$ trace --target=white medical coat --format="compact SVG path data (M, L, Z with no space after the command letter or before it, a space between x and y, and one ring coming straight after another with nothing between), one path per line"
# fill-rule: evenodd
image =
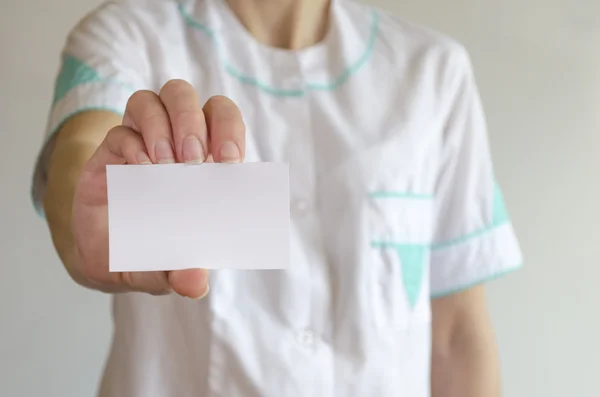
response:
M300 397L427 397L430 393L431 299L465 289L519 267L523 261L492 168L485 120L469 57L463 46L452 39L382 11L350 1L336 0L331 5L331 26L323 43L298 51L271 48L254 41L222 0L152 0L144 1L112 1L93 12L72 31L67 40L48 127L48 142L66 119L85 110L109 110L122 114L129 96L137 89L157 90L170 79L184 79L192 83L203 101L216 94L228 96L240 106L247 126L246 161L290 162L291 264L286 271L212 271L210 295L202 301L131 293L114 297L114 338L99 394L104 397ZM34 197L39 206L44 194L46 161L51 145L42 149L35 176Z

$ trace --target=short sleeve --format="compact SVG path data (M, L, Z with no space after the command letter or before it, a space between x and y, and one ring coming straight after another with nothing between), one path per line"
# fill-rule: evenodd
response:
M70 32L63 50L60 70L57 76L52 104L44 140L34 171L32 187L32 199L37 210L41 215L45 188L47 179L47 163L52 150L53 138L66 120L81 112L95 110L107 110L122 115L129 97L136 91L149 87L149 66L142 35L135 22L135 15L126 3L111 2L102 6L87 16Z
M451 294L497 277L520 267L522 263L522 254L506 209L498 182L494 176L485 117L470 60L466 51L462 49L455 53L449 67L449 97L443 132L442 161L436 184L436 210L434 240L431 256L430 287L432 298Z

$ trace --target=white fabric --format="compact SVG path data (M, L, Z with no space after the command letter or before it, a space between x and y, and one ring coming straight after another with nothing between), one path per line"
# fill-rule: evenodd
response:
M223 2L216 0L194 1L150 0L143 2L110 2L85 19L70 35L64 52L98 73L80 85L74 72L68 94L57 97L47 130L50 137L70 115L89 108L107 108L121 113L133 88L158 89L172 77L191 81L203 101L216 94L229 96L240 106L248 128L247 161L284 161L290 163L291 191L291 265L287 271L214 271L211 275L211 294L204 301L134 294L114 297L115 337L99 394L104 397L195 397L268 397L429 396L430 342L431 330L430 297L450 293L518 267L522 256L509 223L494 223L494 181L485 123L469 58L463 46L450 39L376 9L348 1L333 1L329 34L321 44L296 52L269 48L254 41ZM41 156L36 172L35 200L39 204L43 196L45 157Z

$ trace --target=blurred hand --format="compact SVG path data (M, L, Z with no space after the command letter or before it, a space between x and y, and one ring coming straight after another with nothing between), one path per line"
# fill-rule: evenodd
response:
M166 164L175 162L200 163L207 161L234 163L243 161L245 150L245 127L238 107L226 97L211 97L203 108L193 87L185 81L174 80L167 83L158 95L150 91L137 91L129 100L122 124L110 130L94 154L86 164L77 184L73 203L72 230L79 258L74 269L68 269L90 287L107 292L139 291L157 295L175 292L182 296L198 299L208 294L208 270L194 269L165 272L136 272L114 273L109 272L106 164Z

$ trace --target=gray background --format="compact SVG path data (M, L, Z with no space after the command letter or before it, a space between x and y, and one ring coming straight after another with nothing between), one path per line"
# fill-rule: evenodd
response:
M496 168L527 259L525 268L490 285L490 303L500 345L505 397L600 397L598 377L600 370L600 291L598 287L600 248L598 234L600 191L597 175L600 167L600 2L593 0L452 0L372 1L457 37L470 49L488 116ZM111 328L108 297L76 287L63 270L52 247L45 224L33 211L27 196L34 158L41 143L61 48L67 33L82 15L100 2L95 0L2 0L0 7L0 249L0 396L34 396L69 397L93 395L108 347Z

